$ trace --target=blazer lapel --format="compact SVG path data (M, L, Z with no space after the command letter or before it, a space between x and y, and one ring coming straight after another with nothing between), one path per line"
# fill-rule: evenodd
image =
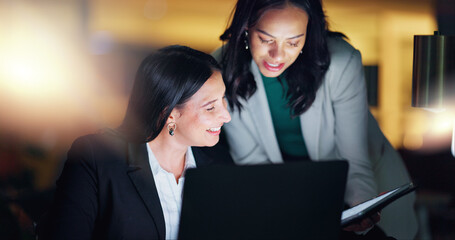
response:
M161 205L160 200L158 195L148 159L148 156L145 144L138 144L128 143L128 174L135 187L145 204L150 214L154 220L155 225L160 239L165 239L165 223Z
M268 156L270 161L274 163L281 163L283 162L277 139L274 131L273 122L269 108L268 102L261 76L258 68L256 64L252 60L251 67L252 73L255 79L257 87L256 93L252 95L247 104L253 119L255 120L256 131L260 137L260 141L261 141Z
M197 147L192 147L192 149L193 155L195 159L196 164L197 168L210 166L213 162L212 158L209 157L201 148Z
M308 110L300 116L300 120L302 133L305 143L308 152L311 159L319 159L319 142L321 126L322 106L322 97L320 96L324 94L320 92L323 87L321 86L318 91L316 95L316 99Z

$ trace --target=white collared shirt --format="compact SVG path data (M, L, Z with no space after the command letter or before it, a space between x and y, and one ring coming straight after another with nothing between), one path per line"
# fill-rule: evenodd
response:
M179 224L180 213L181 211L182 193L185 176L184 174L186 169L191 168L195 168L196 166L195 160L191 148L189 146L185 156L185 164L183 172L177 183L173 173L168 172L162 168L153 153L148 143L147 146L148 155L152 173L154 178L156 187L160 200L165 222L166 234L166 239L177 239Z

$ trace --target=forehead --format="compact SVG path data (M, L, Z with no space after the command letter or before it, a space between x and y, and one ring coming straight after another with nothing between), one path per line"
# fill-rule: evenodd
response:
M188 102L188 104L194 104L197 106L201 106L205 103L209 101L215 100L221 98L224 94L225 90L225 86L220 71L216 70L213 70L212 74L199 90L192 96Z
M306 29L308 22L308 14L302 9L296 6L288 5L283 8L275 9L270 9L264 12L254 27L265 31L272 34L273 31L276 34L283 33L296 34L300 34Z

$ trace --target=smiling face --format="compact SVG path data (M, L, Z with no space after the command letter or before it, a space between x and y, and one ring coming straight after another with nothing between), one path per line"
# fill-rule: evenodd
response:
M256 25L249 29L249 43L250 49L253 59L259 68L260 72L267 77L277 77L287 69L291 65L292 65L299 55L305 43L308 21L308 16L306 12L300 8L290 5L282 9L271 9L265 12L259 19Z
M177 126L174 138L182 144L188 146L214 146L219 140L219 135L221 131L221 126L231 120L230 114L228 112L226 107L227 103L225 99L225 86L220 71L214 71L212 75L196 93L186 102L182 108L176 109L173 110L169 119L168 122L174 121Z

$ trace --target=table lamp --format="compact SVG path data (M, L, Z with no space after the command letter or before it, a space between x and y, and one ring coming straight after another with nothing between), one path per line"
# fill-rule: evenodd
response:
M449 109L455 109L455 36L449 36L441 35L439 32L435 32L434 35L414 35L414 42L413 68L412 89L412 106L422 108L438 111ZM455 120L453 126L451 149L452 154L455 158Z

